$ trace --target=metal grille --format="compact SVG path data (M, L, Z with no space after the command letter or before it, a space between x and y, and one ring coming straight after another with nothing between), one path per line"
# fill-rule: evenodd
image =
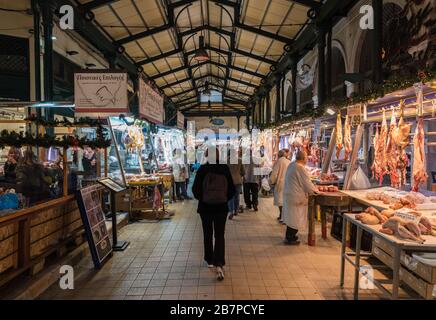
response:
M24 74L28 72L28 40L9 36L0 35L0 73L5 73Z

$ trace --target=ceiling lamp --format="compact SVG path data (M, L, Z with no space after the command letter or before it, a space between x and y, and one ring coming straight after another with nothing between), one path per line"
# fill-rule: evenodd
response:
M201 36L199 38L199 49L197 49L193 58L195 60L198 62L208 61L209 60L209 56L207 52L204 47L204 38L205 37Z
M210 96L211 95L211 91L210 90L208 81L205 82L205 87L203 91L202 90L202 94L206 96Z

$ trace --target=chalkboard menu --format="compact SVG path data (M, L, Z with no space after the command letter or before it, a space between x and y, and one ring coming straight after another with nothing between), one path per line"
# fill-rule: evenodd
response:
M112 248L108 231L105 222L105 217L101 205L101 199L100 194L101 186L97 184L80 189L78 192L78 204L85 229L92 258L96 269L100 268L106 259L110 257L112 253Z

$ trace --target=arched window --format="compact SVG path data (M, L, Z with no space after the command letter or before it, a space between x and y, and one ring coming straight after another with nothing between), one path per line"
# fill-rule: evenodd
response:
M332 47L332 71L331 75L332 93L332 97L336 97L340 98L346 96L346 88L344 82L343 76L346 70L345 67L345 63L344 58L341 51L336 47Z

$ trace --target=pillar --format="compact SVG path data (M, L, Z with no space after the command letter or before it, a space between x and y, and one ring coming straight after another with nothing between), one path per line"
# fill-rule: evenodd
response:
M331 99L332 95L332 28L330 25L327 36L326 63L326 75L325 79L326 83L326 97L327 99Z
M266 124L270 124L271 122L271 107L270 90L272 89L269 89L267 93L265 98L266 116Z
M324 54L326 41L325 40L325 31L323 28L319 28L318 31L318 91L317 95L318 97L318 106L320 106L324 103L325 99L325 91L326 93L325 84L325 56Z
M281 84L282 76L281 74L277 76L276 81L276 93L275 118L274 120L277 121L281 118L281 100L282 102L281 95Z
M292 114L296 114L297 112L297 87L296 89L297 83L297 60L293 61L292 70L291 69L292 75L292 111L291 109Z
M369 31L372 33L373 50L372 51L372 58L373 80L374 84L378 85L382 83L383 79L382 72L382 47L383 23L383 0L372 0L372 5L374 12L374 29Z

